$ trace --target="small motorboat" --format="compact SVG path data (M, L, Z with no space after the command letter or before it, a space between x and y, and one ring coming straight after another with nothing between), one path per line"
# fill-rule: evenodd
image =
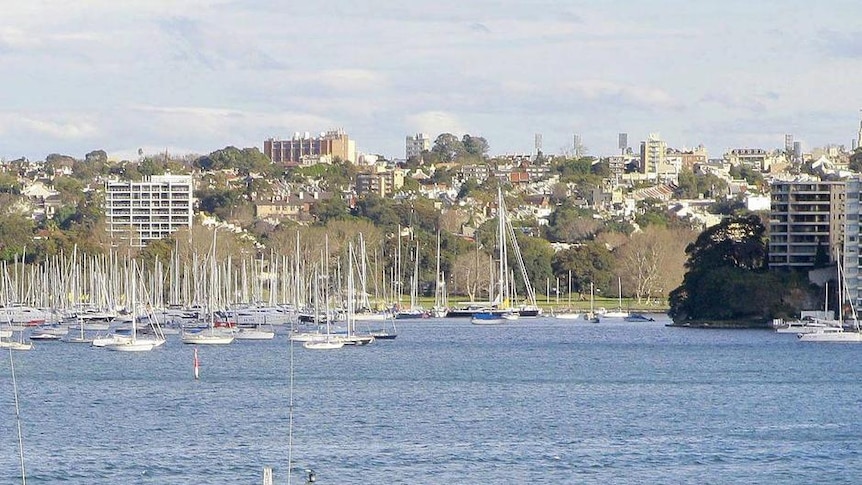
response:
M50 333L42 332L38 333L35 333L30 336L30 341L60 341L62 338L62 336Z
M631 313L630 315L624 318L625 321L630 322L651 322L655 321L655 319L639 313Z

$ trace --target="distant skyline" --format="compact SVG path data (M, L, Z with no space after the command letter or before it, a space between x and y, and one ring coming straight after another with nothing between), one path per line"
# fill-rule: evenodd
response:
M319 132L342 127L363 152L403 158L405 137L422 131L433 137L445 132L486 137L492 154L532 153L536 133L543 134L544 153L555 154L571 148L577 132L589 155L617 154L618 133L625 132L633 149L651 133L658 133L674 149L704 144L713 158L733 147L781 148L788 132L807 149L828 144L850 145L860 125L862 62L862 3L852 0L684 1L680 0L532 1L492 0L416 2L389 0L320 0L313 2L277 2L268 0L89 0L84 2L41 1L4 3L0 24L0 158L44 159L50 152L80 157L98 148L114 156L134 158L139 147L149 154L164 152L205 154L229 145L261 148L265 137L288 138L295 132Z

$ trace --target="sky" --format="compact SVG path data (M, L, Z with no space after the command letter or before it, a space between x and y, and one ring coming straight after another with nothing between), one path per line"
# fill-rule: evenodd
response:
M433 138L442 133L486 137L492 155L534 152L535 135L541 133L545 154L570 152L577 132L588 155L617 154L618 133L625 132L633 149L651 133L657 133L673 148L689 148L704 144L713 158L732 148L780 148L788 132L807 149L828 144L849 145L856 137L862 115L862 2L855 0L700 0L552 0L415 0L120 0L0 0L0 158L41 160L53 152L81 158L91 150L104 149L111 157L133 159L139 148L146 153L205 154L227 146L262 148L265 138L289 138L295 133L344 129L362 152L403 159L406 136L423 131Z

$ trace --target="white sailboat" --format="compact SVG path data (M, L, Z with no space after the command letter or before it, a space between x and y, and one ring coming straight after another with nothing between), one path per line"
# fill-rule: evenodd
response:
M553 311L553 317L557 319L570 320L575 320L581 318L581 312L575 311L572 307L571 294L572 296L572 271L568 270L568 284L567 288L568 298L567 308ZM559 279L558 284L559 287Z
M591 281L590 286L590 311L582 316L587 321L594 323L600 323L600 318L599 314L595 312L594 305L594 285Z
M210 256L210 263L209 286L207 294L208 304L206 319L206 328L194 331L183 328L182 337L183 344L202 345L227 345L233 343L235 339L235 334L231 331L224 332L215 330L215 293L219 285L218 272L216 266L216 227L213 232L212 250Z
M256 325L252 327L240 327L234 336L236 340L272 340L275 335L275 331L272 325Z
M846 288L846 283L844 276L843 268L838 250L836 248L836 261L838 272L838 286L839 302L845 299L846 298L850 305L852 320L852 330L845 330L843 316L844 312L839 303L838 321L839 321L839 326L825 326L813 332L797 334L799 341L810 342L855 343L862 343L862 333L853 302Z
M303 347L310 350L333 350L342 348L346 344L340 336L336 336L331 333L331 319L327 317L325 322L326 328L326 332L320 334L313 338L303 341ZM319 313L317 310L318 302L320 297L319 286L319 274L315 269L314 288L315 310L314 309L315 319L319 318ZM329 309L328 298L324 298L325 304L326 315L329 315Z
M4 338L0 338L0 348L6 348L6 349L23 351L32 349L33 345L31 341L25 342L23 339L23 330L15 332L12 331L13 326L8 312L4 312L4 322L7 328L9 337ZM4 295L8 295L8 289L5 287L7 278L4 277ZM18 338L14 340L14 336L17 332ZM4 266L4 276L6 271Z
M630 313L622 309L621 282L621 277L618 277L618 305L617 309L609 311L604 312L602 315L603 318L612 319L623 319L629 317Z
M431 310L431 315L436 318L441 318L445 317L448 311L447 305L448 307L447 297L445 277L440 268L441 252L441 237L439 229L437 232L437 246L435 280L435 303Z
M137 297L137 265L133 259L132 264L131 287L130 291L131 295L131 331L128 338L118 338L102 346L107 350L125 352L147 352L164 343L164 338L154 337L139 337L137 325L138 320Z

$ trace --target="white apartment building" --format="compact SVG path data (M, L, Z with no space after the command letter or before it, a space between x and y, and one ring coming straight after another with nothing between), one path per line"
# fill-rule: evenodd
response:
M406 137L406 159L410 159L412 157L420 157L423 151L430 150L431 146L431 141L428 135L423 133L418 133L415 135Z
M119 181L108 181L105 187L105 210L107 227L114 245L121 241L126 241L133 247L145 247L148 242L161 239L172 234L181 227L191 227L193 219L193 180L191 175L164 175L151 177L141 182Z

